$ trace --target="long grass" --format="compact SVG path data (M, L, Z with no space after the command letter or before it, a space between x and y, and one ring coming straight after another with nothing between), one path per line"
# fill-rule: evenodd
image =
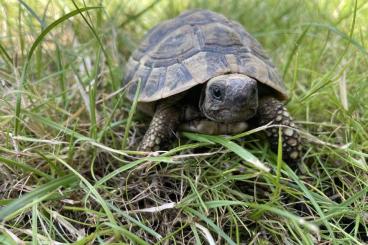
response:
M162 0L146 1L110 0L72 1L0 0L0 244L366 244L368 240L368 102L368 24L368 2L359 0L331 1L246 0L242 1L176 1ZM121 83L127 59L147 31L156 24L191 8L211 9L239 22L260 41L284 78L290 97L286 104L301 130L306 149L298 169L292 169L282 162L280 155L271 151L260 128L230 137L182 133L170 151L149 155L134 151L148 126L149 118L138 111L124 96L124 88Z

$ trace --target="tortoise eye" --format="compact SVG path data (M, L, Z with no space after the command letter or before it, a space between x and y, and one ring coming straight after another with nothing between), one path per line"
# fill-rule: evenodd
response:
M222 100L223 98L223 93L222 89L218 86L215 86L215 85L211 87L211 93L213 98L217 100Z

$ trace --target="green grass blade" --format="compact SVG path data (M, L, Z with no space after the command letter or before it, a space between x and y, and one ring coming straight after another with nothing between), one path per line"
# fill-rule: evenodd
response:
M77 182L78 178L73 175L67 175L69 176L62 177L58 179L51 181L41 186L40 186L16 200L12 202L8 205L0 209L0 221L7 220L11 216L15 215L31 205L36 202L40 202L51 194L60 187L67 187L72 185Z
M151 3L151 4L135 15L133 16L129 16L127 20L126 20L122 23L120 24L120 28L122 28L126 25L132 21L136 20L140 17L145 13L151 9L162 0L156 0Z
M26 60L29 61L30 61L35 50L40 44L43 40L46 35L57 26L67 20L74 16L86 11L99 9L102 7L97 6L95 7L90 7L80 8L76 10L74 10L66 14L53 22L44 29L36 39L33 43L28 53Z
M356 40L344 32L333 26L328 24L322 23L318 23L310 22L312 23L302 24L305 25L316 27L320 29L326 29L331 31L339 36L350 43L354 46L361 52L365 55L368 55L368 52L364 46L363 46Z
M323 211L318 203L310 192L307 188L300 180L298 176L286 165L284 165L284 170L285 168L288 174L297 184L303 192L304 194L310 201L316 210L322 221L328 230L331 237L331 238L335 238L333 230L330 224L327 220Z
M80 11L80 14L83 19L88 26L91 31L95 37L106 59L107 64L108 64L107 66L109 70L110 77L113 85L115 84L114 80L114 75L113 75L111 59L109 55L106 51L103 44L92 23L91 24L83 14L82 11ZM82 10L85 8L79 8L77 5L74 0L72 0L72 2L76 9L78 10ZM113 91L119 89L114 86L113 87ZM101 6L98 7L102 8Z
M138 226L142 229L149 233L150 235L154 236L158 240L162 238L162 236L158 233L149 227L147 226L143 223L129 215L129 213L121 210L111 204L109 204L110 208L116 212L120 215L124 217L126 220L131 222Z
M281 77L285 78L285 76L288 70L290 65L293 58L293 57L297 51L304 38L308 32L310 28L310 26L307 26L296 41L292 50L291 50L287 60L287 62L283 71L283 76Z
M53 180L53 177L35 168L34 168L27 164L21 163L21 162L5 158L1 156L0 157L0 162L9 166L10 167L15 167L21 169L25 172L28 173L32 173L41 177L43 177L48 180Z
M38 224L38 207L37 203L32 206L32 245L37 245L39 243L37 239L37 237L38 231L37 233L38 227L37 228Z
M119 232L124 236L128 238L128 240L134 242L136 244L144 245L148 245L149 244L142 239L133 233L126 229L122 226L118 226L115 224L109 223L105 223L109 226L115 230Z
M131 126L132 120L136 110L137 105L140 92L141 80L138 80L137 87L132 105L129 112L127 121L126 125L123 139L122 144L122 149L124 150L126 147L127 142L129 134L129 130Z
M46 24L36 13L31 7L22 0L18 0L22 6L24 6L33 17L38 21L42 28L43 30L46 25Z
M203 214L191 208L187 207L185 207L184 210L188 213L197 217L209 225L213 230L215 232L224 239L227 243L227 244L234 245L236 244L229 236L225 234L223 230L216 225L213 221L208 218Z
M210 135L198 134L188 133L186 132L182 134L190 139L205 142L212 142L220 144L237 154L239 156L246 161L250 163L255 167L263 171L269 172L270 170L271 169L264 164L256 157L251 153L237 144L220 136L214 136Z
M96 200L101 206L105 212L109 220L113 225L117 226L117 222L116 221L106 202L101 196L91 183L78 172L74 169L67 163L64 160L57 157L55 157L56 160L61 163L66 167L77 177L86 185L91 193L92 193ZM114 232L117 239L119 236L119 235L115 229L115 232Z
M23 67L22 73L21 75L19 93L17 93L16 103L15 118L14 135L18 135L20 124L21 101L21 91L26 83L26 74L28 73L28 69L30 61L36 48L40 45L46 35L57 26L72 17L82 12L101 8L99 7L85 7L87 8L83 8L76 10L72 11L66 14L50 24L43 30L33 43L27 55L25 63Z
M12 64L13 63L11 58L9 54L8 54L6 50L1 43L0 41L0 55L1 53L4 57L4 60L6 60L10 63L8 64Z

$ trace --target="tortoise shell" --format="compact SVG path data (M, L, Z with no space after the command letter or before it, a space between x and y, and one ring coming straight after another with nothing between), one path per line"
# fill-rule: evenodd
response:
M128 99L133 100L139 80L141 89L138 102L152 102L178 94L219 75L234 73L244 74L274 89L275 95L281 99L287 99L287 94L284 84L270 58L266 56L260 44L238 23L229 20L222 15L206 10L194 10L185 12L173 19L162 22L149 31L140 45L131 56L126 67L124 83L128 85L126 95Z

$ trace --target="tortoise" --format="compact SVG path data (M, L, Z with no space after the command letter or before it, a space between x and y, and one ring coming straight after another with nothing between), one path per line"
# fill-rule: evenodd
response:
M275 67L257 40L250 35L239 23L230 20L220 14L207 10L191 10L185 12L173 19L162 22L149 31L140 45L132 54L127 63L125 72L124 83L127 87L126 97L133 101L136 94L139 107L142 111L153 117L149 126L137 150L142 151L152 151L162 149L168 146L174 137L176 130L182 130L210 134L234 134L242 132L252 127L256 127L270 123L277 126L269 127L265 130L271 146L274 151L278 150L279 127L282 127L281 133L283 145L283 159L287 162L297 162L301 155L301 142L300 137L292 118L283 104L288 97L284 83Z

